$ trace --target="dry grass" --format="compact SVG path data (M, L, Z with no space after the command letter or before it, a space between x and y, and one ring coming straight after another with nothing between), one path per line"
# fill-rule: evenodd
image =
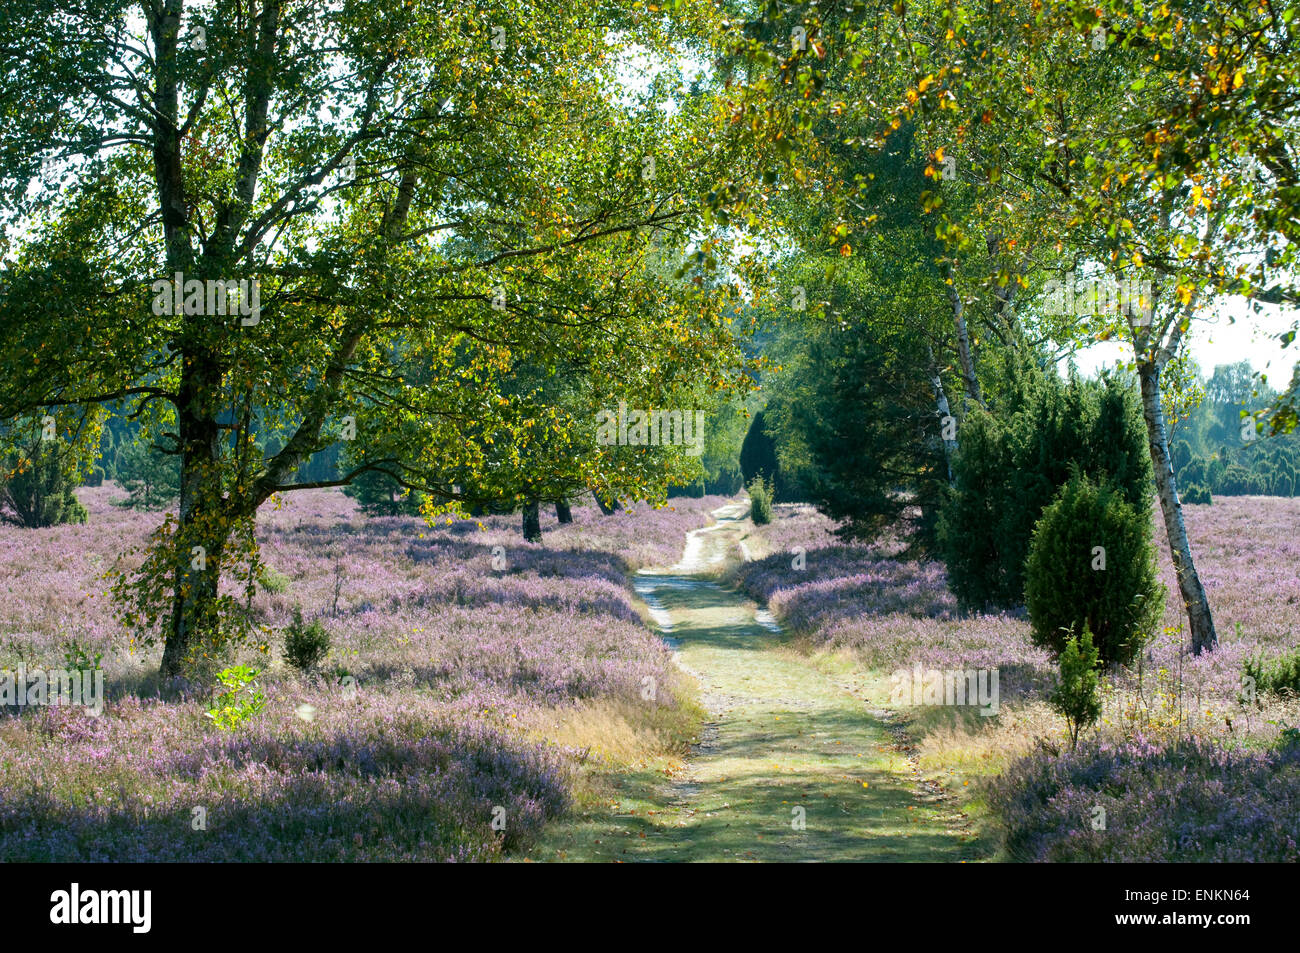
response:
M586 700L573 705L532 714L524 723L524 728L535 733L536 738L579 753L576 758L583 763L591 762L603 769L638 768L658 759L685 755L699 723L701 712L693 697L694 686L679 675L668 688L682 703L676 706L644 705L621 698L601 698Z
M907 708L906 732L916 745L922 774L943 782L967 800L978 801L983 789L978 781L999 775L1008 765L1042 747L1065 752L1069 743L1063 719L1042 699L1002 701L997 718L981 717L975 709L950 706L935 706ZM1257 706L1225 710L1221 707L1196 708L1196 699L1179 695L1175 686L1148 683L1141 692L1106 685L1103 719L1082 737L1118 744L1140 736L1154 742L1172 742L1185 737L1251 746L1266 744L1287 726L1300 725L1300 698L1265 695Z

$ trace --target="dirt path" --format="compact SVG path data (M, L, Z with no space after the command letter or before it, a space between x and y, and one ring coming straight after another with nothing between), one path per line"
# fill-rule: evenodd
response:
M683 668L698 680L709 718L686 764L666 778L664 771L622 777L608 802L558 826L529 856L537 860L790 861L881 861L974 859L962 817L921 785L907 754L888 727L888 712L872 713L859 698L860 675L830 671L789 647L771 616L740 594L723 588L705 576L739 535L748 504L735 503L714 512L718 524L690 534L681 563L671 569L640 572L635 584Z

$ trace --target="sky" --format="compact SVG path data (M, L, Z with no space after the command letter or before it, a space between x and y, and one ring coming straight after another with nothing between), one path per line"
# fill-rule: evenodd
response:
M1237 299L1219 304L1217 312L1195 320L1189 332L1189 350L1207 378L1217 365L1249 361L1255 371L1266 375L1270 384L1282 391L1291 379L1293 367L1300 358L1300 340L1283 349L1276 335L1294 327L1298 316L1296 310L1264 304L1257 315L1244 300ZM1087 375L1127 357L1131 359L1131 349L1125 342L1112 341L1097 344L1080 352L1075 358L1080 370Z

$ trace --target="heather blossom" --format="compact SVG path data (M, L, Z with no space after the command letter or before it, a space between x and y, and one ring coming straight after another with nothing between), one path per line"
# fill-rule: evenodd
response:
M0 528L0 668L62 666L69 653L102 654L107 701L100 719L72 708L0 708L0 851L7 860L69 861L486 860L518 848L570 805L576 752L548 739L546 728L582 704L619 704L646 715L682 704L682 683L668 649L638 614L630 577L641 566L676 562L686 532L706 523L719 498L675 500L673 509L633 505L606 517L593 505L575 506L571 525L544 519L542 544L522 542L516 518L499 516L428 524L413 518L365 519L343 493L321 489L290 494L260 514L261 559L288 584L258 591L249 608L266 644L246 647L237 658L260 669L267 709L234 731L218 731L203 714L210 701L198 693L173 698L156 684L157 648L134 645L116 622L103 573L137 558L120 554L145 540L164 516L112 506L120 491L108 485L78 491L90 514L89 523L38 530ZM298 609L330 630L331 652L316 674L302 674L281 660L281 633ZM649 678L659 689L647 699L641 689Z
M1288 726L1299 722L1294 698L1243 699L1242 666L1247 658L1294 652L1300 627L1300 498L1221 497L1211 506L1185 506L1188 529L1221 639L1216 650L1192 656L1178 599L1167 600L1163 622L1132 667L1110 669L1102 682L1103 719L1098 731L1074 753L1060 754L1060 745L1044 734L1042 717L1017 717L1019 706L1042 705L1057 678L1051 654L1033 644L1024 612L961 614L949 592L941 564L903 560L896 541L857 546L837 540L834 524L806 506L783 506L762 535L769 554L736 569L738 585L769 606L782 623L821 647L852 651L864 667L881 672L997 670L1012 719L1001 731L1037 731L1038 749L1017 761L1013 754L988 763L1003 773L992 782L988 798L1010 858L1024 860L1187 861L1296 861L1300 829L1300 762ZM932 765L943 768L955 741L950 733L935 743ZM1177 592L1168 550L1160 550L1160 571L1165 587ZM1016 750L1034 749L1033 738L1021 738Z

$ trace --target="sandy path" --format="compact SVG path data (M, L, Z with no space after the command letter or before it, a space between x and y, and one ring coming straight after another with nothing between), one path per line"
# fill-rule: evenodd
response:
M685 766L670 777L628 776L604 810L589 811L562 826L531 855L535 859L708 861L876 861L973 859L961 818L942 801L926 798L905 752L898 748L883 713L873 713L859 698L860 677L851 671L831 672L786 646L778 625L744 596L719 586L705 575L739 535L748 504L734 503L714 512L718 524L690 534L681 563L668 569L640 572L635 585L682 667L698 680L709 719Z

